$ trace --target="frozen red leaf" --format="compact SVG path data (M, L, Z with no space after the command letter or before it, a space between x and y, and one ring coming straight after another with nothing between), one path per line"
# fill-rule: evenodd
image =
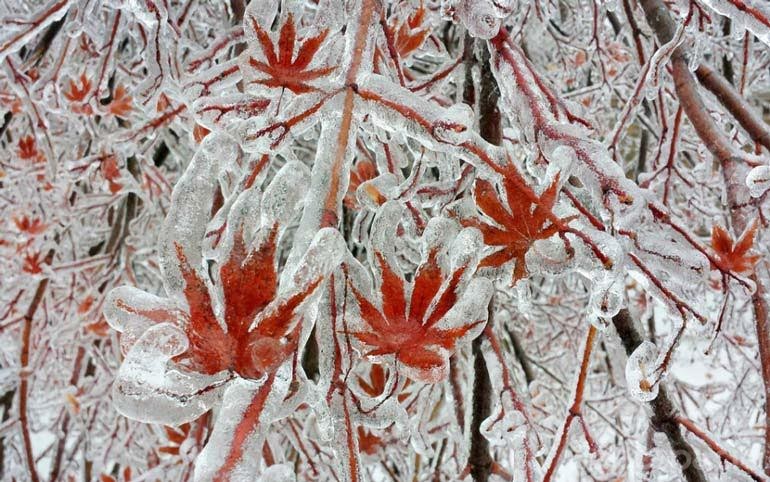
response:
M369 372L369 376L368 380L359 376L357 377L359 385L364 392L371 397L377 397L383 395L385 391L387 378L389 374L382 364L372 364ZM411 394L406 389L410 386L411 382L407 379L397 397L400 402L404 400Z
M403 58L409 55L421 46L430 33L430 28L423 28L423 24L426 11L424 5L421 3L419 8L412 14L397 28L395 36L395 46L400 57Z
M462 220L463 225L475 227L481 230L485 244L497 249L481 261L481 267L500 267L514 260L515 264L513 282L527 276L525 256L535 241L549 238L562 230L573 218L558 218L552 214L552 210L557 198L559 177L555 179L540 196L535 195L513 171L503 179L504 193L498 193L493 183L477 178L474 189L474 194L477 206L484 215L495 223L494 224L480 218L467 218Z
M735 242L728 232L718 224L712 227L711 245L717 255L719 268L728 271L733 271L739 273L746 273L751 271L761 257L762 256L749 254L749 250L752 248L759 225L757 221L755 221L749 225Z
M102 173L109 186L110 190L113 194L118 192L122 189L123 185L117 181L121 176L116 156L112 155L105 155L102 160L101 167Z
M26 215L16 217L15 215L12 219L14 224L19 231L31 235L37 235L43 233L46 229L46 224L44 224L40 218L32 218Z
M367 348L366 356L394 355L398 363L406 366L416 379L434 383L446 375L447 354L453 352L458 341L486 320L486 312L479 312L476 319L453 319L449 324L441 323L446 321L451 310L462 303L467 303L469 298L476 296L475 302L483 302L486 284L475 294L461 282L476 269L473 254L449 270L441 269L438 252L448 246L434 245L429 248L417 269L413 282L406 282L399 269L391 264L383 252L374 250L374 260L380 273L379 290L381 303L379 307L357 287L351 284L351 291L365 327L351 334Z
M293 15L289 14L280 31L277 48L266 31L261 27L255 19L251 17L251 25L256 34L266 62L250 57L248 61L249 65L261 73L266 74L268 78L252 81L270 87L279 87L288 89L297 94L306 93L315 89L308 82L327 76L336 69L334 67L308 68L327 36L329 30L324 30L312 37L304 39L299 48L295 58L294 53L297 37L297 33Z
M350 209L358 209L358 202L355 194L358 187L365 182L375 178L377 175L377 168L375 163L367 159L359 160L351 170L348 191L344 199L345 206Z
M28 160L32 160L38 162L43 160L42 155L38 150L36 144L36 139L32 136L27 136L19 139L18 144L18 154L21 159Z
M108 105L109 112L118 117L126 117L132 110L132 97L127 93L126 88L122 85L118 85L114 91L112 100Z
M172 455L179 455L180 447L190 434L191 428L191 423L185 423L177 427L164 426L163 428L165 432L168 444L162 446L157 449L158 452Z
M370 431L360 426L359 426L357 431L359 447L361 452L370 455L376 454L383 444L383 439Z
M92 86L91 82L85 74L86 73L81 74L77 83L75 80L70 80L68 90L64 92L64 96L72 103L83 102L87 95L91 90Z
M38 274L42 272L43 256L38 252L26 252L23 256L23 263L22 270L29 274Z

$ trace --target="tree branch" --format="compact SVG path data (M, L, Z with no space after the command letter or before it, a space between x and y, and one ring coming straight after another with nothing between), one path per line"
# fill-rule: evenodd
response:
M701 64L695 71L697 78L704 87L711 92L749 135L753 140L770 150L770 131L767 125L753 110L744 99L724 77L705 64Z
M653 412L651 419L651 425L656 431L664 433L667 437L685 478L689 482L707 482L706 478L698 463L694 450L684 437L680 429L677 418L677 411L668 395L665 385L660 383L658 395L654 400L649 402ZM623 308L619 313L612 318L613 323L628 356L630 356L643 341L642 335L636 328L628 310Z
M756 481L765 481L768 479L761 475L742 462L723 448L690 420L679 415L676 419L685 429L703 441L719 456L722 461L726 461L743 471Z
M590 367L590 360L596 334L597 330L594 325L590 325L586 337L581 364L578 373L574 396L565 419L558 433L558 439L555 443L550 453L546 462L546 472L542 482L549 482L555 474L558 467L559 460L567 444L569 434L569 430L573 421L577 418L582 420L584 431L586 427L582 415L582 405L588 372ZM586 438L592 453L597 450L596 444L586 431L585 433Z
M472 350L474 358L474 379L471 424L471 437L469 463L471 474L474 481L481 482L486 482L490 477L493 461L490 452L489 442L480 431L480 425L491 413L492 406L491 395L493 391L488 371L481 348L483 336L479 335L472 343ZM484 49L482 54L479 105L479 128L482 138L494 145L500 145L502 141L501 115L497 104L500 95L497 84L490 67L490 56L488 50ZM493 323L494 296L489 305L489 326ZM466 91L468 77L466 71Z
M746 188L741 182L736 180L737 169L736 160L739 155L710 116L698 91L697 84L688 66L687 52L680 45L671 57L675 87L681 105L699 137L720 163L727 192L728 205L732 223L736 232L743 232L747 225L747 219L745 213L735 207L745 195ZM752 274L749 278L757 285L752 298L765 394L765 444L763 460L763 468L766 474L770 475L770 395L770 350L770 326L764 285L756 275ZM648 22L655 32L660 42L665 43L672 39L676 28L665 4L660 0L642 0L641 5L646 15ZM746 123L750 118L751 111L743 110L741 117ZM725 99L737 102L732 95L725 95ZM721 89L725 92L725 86L719 83ZM712 75L710 82L716 84Z
M36 482L40 480L36 469L35 460L33 452L29 427L28 410L29 376L28 370L31 348L31 335L33 318L44 297L50 279L46 277L39 282L29 306L23 318L22 335L22 345L20 355L20 376L18 409L24 449L24 453L26 458L31 482ZM54 250L50 249L46 256L44 262L50 265L54 255Z

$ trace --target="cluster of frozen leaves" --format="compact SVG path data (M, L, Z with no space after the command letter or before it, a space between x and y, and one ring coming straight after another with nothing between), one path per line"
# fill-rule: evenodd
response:
M2 354L21 375L3 377L10 400L30 397L39 422L19 420L20 434L2 442L17 449L10 474L32 473L38 458L52 476L123 478L134 476L207 480L458 480L475 476L477 431L491 444L492 476L504 480L541 480L559 465L559 434L577 415L585 437L571 436L562 464L565 477L621 478L644 471L651 480L680 475L665 441L649 435L641 403L655 400L663 383L672 382L685 413L725 438L754 467L763 430L725 412L750 407L754 418L764 413L750 393L762 383L753 355L753 317L740 312L767 275L756 241L764 232L768 170L761 152L736 176L752 220L739 229L722 202L723 181L672 94L666 64L676 46L719 39L726 57L744 43L743 83L767 88L766 53L754 48L768 33L761 21L742 21L754 11L703 2L710 10L675 4L677 19L700 28L682 27L671 45L657 46L618 21L620 2L630 23L644 24L644 14L629 1L577 5L508 1L236 1L227 3L138 1L78 2L61 0L42 7L4 6L9 32L0 37L8 149L14 158L5 165L13 237L1 246L18 291L9 290L2 335L15 340ZM627 360L609 323L624 308L646 323L649 338ZM741 477L707 449L698 447L701 464L717 477ZM499 90L498 121L482 116L490 77ZM682 379L692 354L715 381ZM725 37L716 14L727 16L751 33ZM478 409L478 377L489 377L489 410ZM55 441L25 454L28 433ZM480 135L486 122L501 122L499 141ZM752 145L744 131L733 131L736 146ZM79 436L95 447L69 449ZM61 466L81 449L84 461ZM112 406L102 405L111 386Z

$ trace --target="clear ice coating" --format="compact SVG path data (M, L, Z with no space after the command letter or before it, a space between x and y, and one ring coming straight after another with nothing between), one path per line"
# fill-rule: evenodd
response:
M745 29L749 31L768 47L770 47L770 6L765 2L761 0L704 0L704 3L715 12L731 19L738 31Z
M646 402L656 399L659 389L658 356L658 350L656 345L649 341L644 341L639 345L629 357L626 364L625 372L627 388L631 396L635 399L641 402Z
M746 184L749 190L750 195L755 198L758 198L764 195L770 188L770 166L759 166L752 169L746 177Z
M770 384L770 343L763 343L768 299L768 91L768 3L762 0L644 1L395 0L173 0L0 0L0 267L0 480L137 481L470 481L487 465L493 481L592 480L680 480L684 475L665 429L677 426L704 474L695 480L765 480L770 461L764 397ZM677 419L651 427L661 403L649 403L665 381ZM649 339L628 359L623 345ZM587 329L593 343L592 351L580 349Z
M177 425L194 420L212 407L228 377L226 373L207 375L192 373L181 370L169 363L173 357L182 353L187 349L188 343L184 333L173 325L162 323L149 328L131 348L116 377L113 387L113 401L117 410L124 415L139 421Z

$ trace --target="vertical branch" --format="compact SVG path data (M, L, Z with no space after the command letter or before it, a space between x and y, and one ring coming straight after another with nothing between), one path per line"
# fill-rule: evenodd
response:
M466 33L463 43L462 63L464 68L464 74L462 96L462 101L472 107L475 107L476 98L475 87L473 79L473 68L476 63L476 58L474 52L475 42L473 38L470 34Z
M577 378L576 386L573 399L564 422L559 432L558 440L556 441L546 462L547 469L543 481L546 482L550 481L555 474L558 467L559 460L566 446L570 427L575 418L580 418L582 422L582 405L587 377L590 366L590 360L595 338L597 331L595 326L591 323L587 333L580 367ZM593 453L596 449L595 445L586 431L585 434Z
M514 354L516 358L519 362L523 371L527 385L528 386L534 381L535 377L532 365L517 334L512 330L506 327L506 331L508 335L513 348Z
M697 84L688 66L687 52L680 45L671 57L675 87L681 105L699 137L721 165L727 193L728 207L734 229L741 233L747 225L746 213L736 207L746 194L746 188L737 179L738 166L736 160L741 154L735 150L710 116L698 91ZM765 391L765 422L763 468L766 474L770 475L770 395L770 327L767 302L765 298L766 289L755 273L749 277L756 285L752 300L760 357L762 375ZM721 94L718 98L749 132L754 138L758 134L750 121L753 117L750 110L742 108L743 103L737 101L737 95L722 82L717 82L714 72L709 75L704 69L700 76L703 82ZM645 12L648 22L655 32L660 42L666 42L672 38L675 28L675 24L665 4L660 0L644 0L640 3Z
M350 60L346 66L345 84L341 109L339 114L322 123L322 131L320 136L318 149L312 171L310 191L318 196L306 204L287 264L296 262L309 245L317 230L324 227L337 227L341 218L342 202L347 186L350 163L353 159L350 155L356 128L353 122L354 99L358 88L356 82L364 55L368 53L369 34L375 9L373 0L362 0L355 30L349 38L346 48L347 56Z
M472 408L470 432L470 452L469 461L470 471L474 481L486 482L489 478L493 462L490 452L489 442L480 431L480 425L491 413L491 399L492 389L491 382L482 350L483 337L480 336L473 340L472 349L474 360L474 378ZM482 138L495 145L500 145L502 141L501 115L497 104L500 96L499 90L490 65L490 53L484 48L482 56L479 101L479 128ZM494 295L489 304L489 314L488 325L492 326L494 319ZM468 82L469 78L472 86L472 78L466 71L466 93L469 89Z
M450 370L449 379L454 400L454 408L455 416L457 420L458 426L462 432L465 426L465 414L464 401L460 379L461 373L458 367L458 354L456 353L451 356L449 362Z
M767 302L764 295L767 292L765 286L756 274L752 274L750 278L755 284L756 288L751 299L755 318L757 338L759 347L762 377L765 390L765 427L764 440L765 444L763 458L763 469L766 475L770 475L770 325Z
M482 348L483 336L479 335L472 341L472 351L474 359L474 379L472 397L472 408L470 432L470 446L469 463L470 473L474 481L486 482L490 477L493 461L490 452L489 442L480 431L480 424L491 414L492 402L491 398L492 392L492 386ZM493 323L493 300L490 300L489 307L488 325Z
M2 419L0 419L0 422L5 422L10 418L13 401L16 391L15 389L10 389L1 396L0 397L0 407L3 411ZM0 437L0 478L5 475L5 436Z
M32 323L35 314L44 297L50 279L45 277L39 283L23 319L22 334L22 345L20 355L20 371L19 398L19 417L25 456L28 465L30 481L35 482L40 481L36 468L29 427L28 410L29 376L29 363L31 348ZM50 249L45 258L45 263L50 264L54 255L54 250Z
M67 436L70 420L70 416L69 412L65 412L60 425L60 434L49 478L49 482L55 482L58 478L61 469L61 465L64 451L66 447ZM77 351L71 376L69 382L70 386L76 386L78 382L83 360L85 353L85 348L81 345Z
M649 402L653 412L651 419L651 425L657 431L665 434L680 465L684 478L689 482L707 482L706 478L698 463L694 449L684 437L677 421L677 411L669 397L665 386L662 383L659 387L658 397ZM628 356L630 356L643 341L642 336L635 326L628 310L623 308L619 313L612 318L613 323Z

